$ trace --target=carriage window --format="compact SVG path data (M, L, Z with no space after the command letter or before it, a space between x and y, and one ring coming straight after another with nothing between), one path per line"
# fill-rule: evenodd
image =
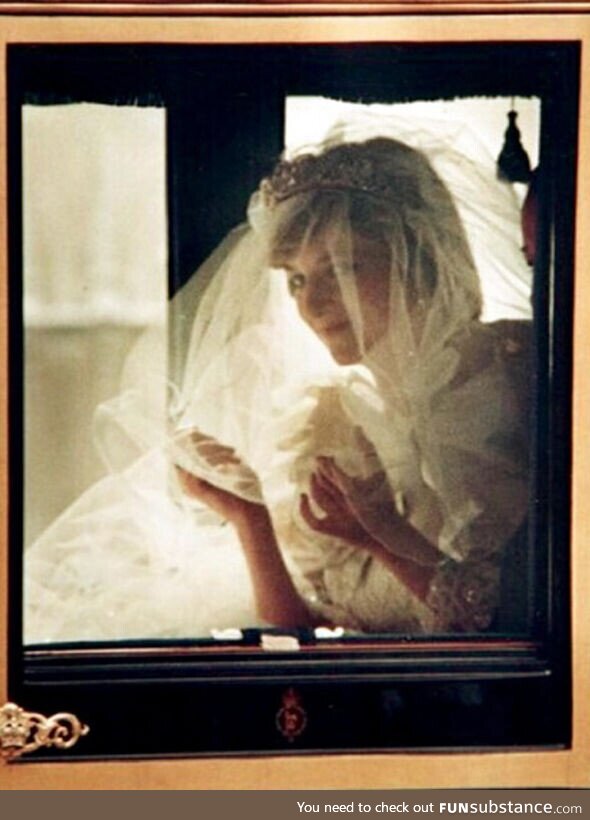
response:
M527 583L511 589L522 601L498 600L505 553L514 550L527 519L529 422L506 408L525 406L531 317L531 270L522 251L521 209L529 180L498 180L497 161L513 100L365 105L291 96L286 103L286 146L291 153L340 141L360 145L373 138L396 139L421 155L401 171L426 187L417 159L425 155L454 198L458 219L425 204L425 222L448 219L446 231L465 229L468 244L446 249L435 241L421 245L397 189L395 173L367 148L362 158L383 175L372 192L343 165L327 194L332 198L347 185L345 196L392 200L397 218L408 219L416 247L399 239L393 253L413 255L406 276L448 278L424 289L418 301L423 312L421 339L397 338L395 328L380 333L383 363L375 362L373 349L363 350L340 368L338 346L347 344L345 331L323 332L323 324L347 321L359 348L377 327L354 327L354 311L364 312L362 285L330 296L335 305L309 318L289 295L281 302L282 279L263 265L248 271L247 256L267 251L265 229L254 226L215 273L222 289L213 319L199 303L202 275L197 272L171 301L171 329L166 334L165 110L97 105L26 106L23 110L26 469L26 563L25 631L27 643L136 638L210 638L220 630L270 626L305 627L315 621L345 634L488 630L500 605L500 629L523 628L505 614L526 609ZM286 590L295 578L300 615L275 612L269 624L252 590L260 583L236 526L216 509L232 495L247 510L270 509L278 558L283 555ZM378 370L389 365L398 379L413 378L416 407L439 395L445 410L424 419L406 417L407 430L395 430L397 393ZM454 585L459 568L473 594L494 599L459 615L456 600L432 618L435 585ZM539 101L521 100L521 115L531 170L538 165ZM376 513L344 493L346 479L377 484ZM400 520L417 543L403 544L371 518ZM455 289L456 314L440 322L437 292ZM386 303L366 321L388 324L401 306ZM451 352L458 360L440 385L431 376ZM313 242L292 253L292 263L315 264ZM367 260L355 257L350 262L360 268L388 264L369 247ZM350 510L349 530L331 531L334 509L341 515ZM483 308L461 315L464 301L482 290ZM314 420L320 430L329 425L340 433L322 441L310 430ZM386 273L376 285L384 299L397 286ZM395 360L397 348L405 345L420 365ZM378 413L357 398L361 388L382 405ZM355 548L355 527L379 546ZM167 365L182 359L187 373L175 381ZM466 331L479 356L469 361L461 337ZM198 481L213 486L222 500L199 495ZM365 581L346 581L370 560L371 571ZM455 253L450 274L433 257ZM289 364L271 384L279 352ZM236 312L224 289L245 308L245 317ZM289 412L293 418L287 439L280 427ZM235 337L227 335L226 324L244 324ZM489 541L481 557L474 542L484 536ZM314 409L303 409L314 391L320 397ZM179 357L172 345L184 341L188 349ZM391 553L383 561L374 557L383 547ZM407 550L424 551L414 564ZM269 294L257 283L267 277ZM185 340L172 324L185 326ZM394 241L384 228L381 242ZM449 345L437 345L448 331ZM462 390L448 390L457 378Z
M13 699L54 709L57 679L68 691L68 707L93 729L79 753L136 755L282 751L299 742L304 750L489 747L569 743L567 553L569 344L577 51L566 45L366 46L265 46L13 47L9 59L12 477L11 530L17 608L12 617ZM175 719L157 718L147 742L127 726L114 740L104 712L145 717L162 696L173 705ZM303 715L301 741L282 730L285 713ZM541 727L536 717L546 700L559 704ZM442 60L446 79L434 84Z

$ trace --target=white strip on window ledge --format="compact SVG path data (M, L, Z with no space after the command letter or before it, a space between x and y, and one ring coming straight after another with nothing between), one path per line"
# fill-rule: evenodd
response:
M215 640L222 641L241 641L243 638L243 634L241 630L237 628L227 628L223 629L211 629L211 635Z
M266 651L296 651L300 650L300 645L299 641L296 637L289 635L262 634L260 642L261 648Z
M316 639L338 639L344 636L345 632L344 628L340 627L331 628L323 627L317 627L314 631L314 635Z

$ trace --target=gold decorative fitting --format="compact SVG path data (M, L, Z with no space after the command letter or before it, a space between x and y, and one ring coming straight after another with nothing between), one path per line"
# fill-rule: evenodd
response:
M0 710L0 755L4 758L10 760L15 759L26 753L32 752L43 746L64 749L70 748L83 736L89 733L89 727L81 723L76 716L68 713L57 713L48 718L41 714L28 712L13 703L6 703Z
M282 699L282 705L276 716L276 724L279 731L289 742L293 742L295 738L301 735L306 728L308 720L306 711L302 708L300 695L291 687L284 692Z

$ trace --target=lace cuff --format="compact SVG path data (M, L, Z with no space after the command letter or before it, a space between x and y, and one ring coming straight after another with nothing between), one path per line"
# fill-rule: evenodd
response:
M426 602L431 614L433 631L458 631L462 632L481 631L489 627L496 611L499 592L499 567L490 563L475 563L468 560L459 563L448 557L439 566L430 584Z

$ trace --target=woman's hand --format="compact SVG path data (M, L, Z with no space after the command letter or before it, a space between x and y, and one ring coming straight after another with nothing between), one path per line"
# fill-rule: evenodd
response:
M319 457L317 461L318 467L312 477L310 489L313 500L325 514L323 518L315 515L306 496L302 497L300 507L303 518L314 531L334 536L366 548L375 553L385 550L390 556L406 560L425 567L437 566L441 559L441 553L408 522L399 513L394 502L386 475L383 471L378 471L367 478L347 475L330 457Z
M318 459L318 470L310 477L310 495L314 503L323 513L322 517L315 515L308 495L303 494L300 499L300 512L303 518L310 528L317 532L338 538L357 545L364 545L370 537L351 507L345 495L337 485L329 478Z
M390 495L388 483L384 473L379 472L366 479L347 475L335 462L333 458L319 457L317 461L317 469L312 475L310 482L310 494L314 502L325 514L321 517L316 516L306 494L301 497L300 511L307 524L315 531L341 538L352 543L370 546L372 541L380 541L379 534L386 519L393 520L399 516Z
M186 494L207 506L235 527L249 571L258 613L263 620L275 625L290 628L316 624L315 618L299 595L283 559L269 513L262 500L257 476L239 457L234 450L195 430L176 434L174 441L178 461L175 466L179 481ZM232 487L240 488L240 483L246 484L251 498L244 493L230 491ZM180 460L186 464L186 469L180 464ZM203 475L212 476L210 480Z
M199 501L230 523L239 524L252 506L252 502L249 502L238 496L219 488L176 465L175 466L176 473L180 484L185 494Z
M192 430L176 436L174 442L176 453L180 452L185 456L175 467L179 482L184 492L189 496L203 503L226 520L239 524L250 509L261 504L259 483L256 475L238 456L233 449L224 445L197 430Z

